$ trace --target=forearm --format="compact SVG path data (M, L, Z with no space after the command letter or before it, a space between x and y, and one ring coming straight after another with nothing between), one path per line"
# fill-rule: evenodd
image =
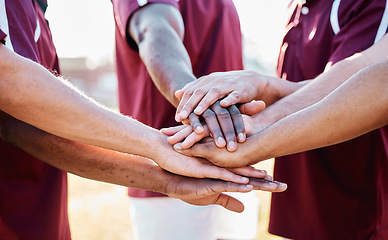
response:
M183 43L184 28L182 19L178 10L171 6L164 4L153 3L155 4L150 4L136 12L130 21L129 28L129 32L138 45L140 56L146 67L154 83L162 94L177 108L179 101L175 96L174 93L186 84L196 79L192 72L191 61Z
M388 59L364 69L353 76L342 85L322 100L315 104L291 115L281 120L252 137L252 141L257 143L260 148L254 153L260 159L264 159L281 156L325 146L331 145L349 140L385 125L388 123Z
M163 170L149 159L122 153L88 145L61 138L43 131L32 126L24 123L2 113L0 122L1 130L1 135L4 140L11 143L35 157L57 168L86 178L120 185L165 193L166 184L172 175Z
M297 83L286 80L280 78L263 75L259 74L260 73L255 73L257 81L254 77L252 80L252 86L256 86L257 92L257 97L253 100L261 100L265 102L267 106L268 106L281 99L295 92L310 82L309 80L304 81Z
M322 99L348 79L354 74L364 68L372 64L385 60L388 54L388 34L378 42L366 50L359 54L354 55L333 65L332 67L328 64L326 71L297 91L281 99L263 111L262 114L257 115L257 121L265 121L269 124L273 123L289 115L313 104Z
M272 124L281 119L291 114L307 107L317 102L326 96L344 82L356 72L366 66L362 61L358 61L358 59L353 59L348 61L343 61L336 64L327 72L322 74L312 81L309 82L298 90L274 103L255 117L257 121L265 121L267 125Z
M12 52L0 44L0 53L2 61L0 61L0 105L2 110L21 120L53 134L76 141L125 152L151 157L156 156L157 149L155 145L165 141L164 136L157 131L141 123L112 111L98 104L78 91L68 83L57 78L41 66Z

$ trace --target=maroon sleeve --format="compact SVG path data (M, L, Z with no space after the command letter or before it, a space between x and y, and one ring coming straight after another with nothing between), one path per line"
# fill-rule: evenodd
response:
M387 24L384 20L383 17L388 14L385 0L360 0L358 1L343 1L339 7L338 16L339 31L334 37L332 53L330 58L330 62L335 63L343 59L352 55L356 52L360 52L366 49L383 37L378 34L379 29L382 29L385 33L387 30Z
M7 35L0 29L0 42L4 44L5 44L5 39Z
M174 0L111 0L113 5L113 8L116 24L120 32L120 33L123 37L127 37L126 34L127 24L130 17L134 12L145 5L149 3L161 3L170 4L178 8L179 8L178 1Z

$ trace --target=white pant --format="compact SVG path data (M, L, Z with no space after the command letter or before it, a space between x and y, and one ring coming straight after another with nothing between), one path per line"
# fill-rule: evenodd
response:
M135 240L204 240L227 239L255 239L257 233L258 221L258 212L259 200L257 195L254 191L250 193L229 193L244 203L245 209L243 213L235 213L227 210L219 206L194 206L177 199L166 197L138 198L131 198L131 204L130 213Z

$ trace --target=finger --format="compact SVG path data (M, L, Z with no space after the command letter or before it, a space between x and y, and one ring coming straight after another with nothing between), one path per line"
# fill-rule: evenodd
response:
M236 90L232 92L227 96L223 99L222 98L221 103L220 101L221 106L226 107L237 104L237 103L241 103L242 99L241 98L241 93L238 91Z
M203 117L210 132L214 140L214 141L218 147L222 148L226 146L226 143L220 126L215 113L213 110L209 109L207 109L202 116Z
M181 99L186 91L191 88L199 82L197 81L194 81L187 83L183 88L178 90L175 92L175 96L179 99Z
M200 135L200 134L204 133L205 130L201 122L200 123L200 119L199 116L193 113L192 112L189 116L189 118L191 125L195 132L196 133Z
M264 178L269 181L273 181L273 177L270 175L268 175Z
M181 144L182 143L178 143L173 146L174 150L179 153L188 156L198 157L203 158L215 165L223 167L240 167L241 165L239 162L240 158L231 159L227 156L231 154L225 148L221 149L217 147L214 141L210 141L208 142L203 142L195 144L189 149L182 149Z
M231 116L229 112L226 108L221 107L217 101L216 103L211 106L211 108L216 114L219 125L214 125L216 124L210 125L208 123L208 127L211 133L212 132L213 132L212 128L214 128L218 131L219 127L221 127L221 130L226 140L227 146L228 151L234 151L237 149L236 136L234 127L233 122Z
M255 168L251 166L245 166L247 167L232 168L228 168L228 170L237 174L248 177L257 178L264 178L268 176L266 171L264 170L260 170Z
M187 104L186 103L191 97L193 93L194 92L190 90L186 90L188 91L185 91L181 99L177 108L175 116L175 120L178 122L182 122L181 121L186 118L183 118L181 116L183 107Z
M222 90L222 88L214 88L214 87L207 91L207 89L202 89L203 92L207 92L202 98L199 102L197 107L194 109L194 113L198 115L204 114L203 113L204 111L212 105L218 100L228 94L228 92Z
M172 145L173 145L184 140L185 139L192 133L193 133L193 129L192 129L191 125L183 125L186 127L182 129L182 130L167 138L167 142Z
M250 178L249 184L251 184L255 190L259 190L273 192L282 192L286 190L287 188L287 184L275 181L268 180L264 178L265 179L255 178Z
M198 162L199 165L195 166L193 164L193 166L190 170L190 171L187 176L201 178L209 178L218 179L233 183L246 184L249 182L249 178L244 176L241 176L232 172L225 168L217 166L213 164L207 160L202 158L197 158ZM229 184L231 183L226 183Z
M231 211L235 212L240 213L244 211L244 204L235 198L225 194L221 193L218 198L217 198L213 204L219 205Z
M175 134L183 129L187 127L187 125L180 125L178 126L166 128L162 128L160 131L164 134L168 136L171 136Z
M192 95L190 90L186 91L181 101L181 102L183 105L183 106L180 111L179 115L181 119L184 119L188 117L191 112L193 112L194 108L196 108L198 104L205 95L207 93L207 89L203 88L200 88L193 91ZM186 97L186 93L188 93L187 95ZM190 97L187 96L191 95L190 96Z
M212 148L217 148L214 141L208 141L210 142L202 143L198 143L194 145L188 149L184 149L181 147L181 143L177 143L173 145L174 150L181 154L191 157L198 157L208 159L210 159L212 155Z
M228 107L228 110L232 119L235 132L235 135L237 135L237 138L238 142L242 143L243 142L246 140L246 136L245 129L242 116L239 110L236 105L231 105L233 106Z
M243 114L250 116L254 115L260 112L265 109L266 105L263 101L254 101L247 103L243 104L240 106L239 107L240 112Z
M209 136L209 131L204 131L202 134L198 134L194 132L193 132L188 136L187 136L181 144L181 148L184 149L188 149L194 145L196 143L200 141L208 136Z

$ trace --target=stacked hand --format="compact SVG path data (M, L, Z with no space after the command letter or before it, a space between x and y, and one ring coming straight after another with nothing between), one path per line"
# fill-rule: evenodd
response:
M252 167L246 167L242 168L230 169L233 171L242 175L249 176L250 174L248 185L235 183L212 179L200 179L178 176L180 175L173 175L170 180L166 188L167 195L180 199L188 203L196 205L204 205L215 204L220 205L231 211L242 212L244 208L243 204L238 200L224 193L225 192L248 192L252 190L261 190L273 192L281 192L286 190L287 185L279 182L273 181L271 177L264 171L257 170Z
M181 99L176 115L176 120L185 124L184 125L160 130L168 136L167 142L173 146L176 151L190 157L194 157L211 171L203 171L195 173L195 169L190 167L191 177L209 177L214 179L202 179L204 184L216 184L212 194L208 188L203 188L199 191L191 191L177 197L189 203L199 205L212 203L221 205L228 209L239 212L242 208L241 202L221 192L228 191L245 191L236 183L244 184L245 178L239 178L235 175L248 177L254 189L276 192L286 191L287 185L272 180L272 177L261 171L248 166L254 163L245 150L246 143L240 144L249 140L249 136L255 133L257 124L251 116L261 112L265 107L265 103L261 101L252 101L262 97L271 98L270 94L266 95L264 90L268 85L267 79L263 78L259 81L254 81L257 75L247 71L238 71L225 73L217 73L206 76L188 84L182 89L176 92L176 97ZM215 178L231 182L228 183L213 178Z

